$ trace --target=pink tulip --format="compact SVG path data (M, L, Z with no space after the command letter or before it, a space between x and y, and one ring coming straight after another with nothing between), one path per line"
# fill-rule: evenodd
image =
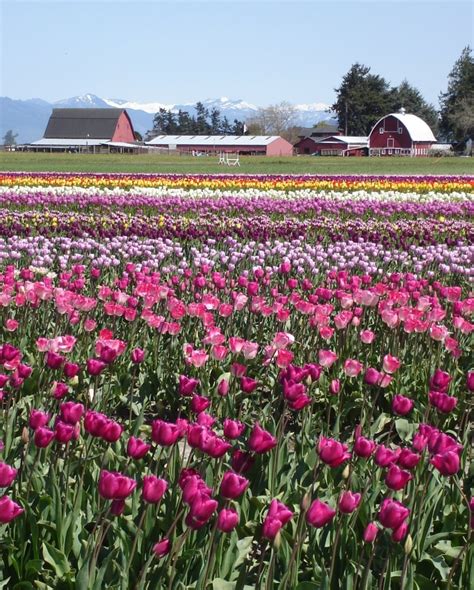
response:
M385 373L392 374L394 373L400 368L401 364L400 360L396 357L395 357L388 354L384 356L383 361L383 369Z
M471 371L467 373L466 382L467 389L471 392L473 392L474 390L474 371Z
M395 463L400 453L400 449L397 449L394 451L383 445L378 445L375 453L374 460L376 464L380 467L387 467L393 463Z
M15 478L17 473L17 470L6 463L0 462L0 487L7 487L11 485Z
M124 499L130 495L137 485L136 481L118 472L110 472L105 470L101 470L99 478L99 494L106 499L116 500Z
M363 367L362 363L355 359L347 359L344 364L344 365L343 369L346 375L350 377L354 377L358 376L360 372L361 372Z
M30 413L29 420L29 426L34 430L40 427L44 426L48 423L50 419L50 415L48 413L38 410L33 409Z
M171 541L167 538L154 544L153 549L153 553L154 553L156 557L161 558L165 556L170 552L171 548Z
M382 503L379 511L378 518L379 522L385 527L394 530L398 528L408 517L410 513L409 509L399 502L390 498L386 498Z
M455 451L447 451L441 454L437 454L431 459L431 463L442 475L446 476L450 476L455 474L459 471L460 467L460 459L458 453Z
M211 401L207 397L196 395L198 394L193 394L191 401L191 410L196 413L199 413L204 411L211 405Z
M176 443L181 434L180 430L175 424L166 422L161 420L154 420L152 423L152 440L158 444L162 446L170 446Z
M229 389L229 381L226 379L221 379L218 384L217 391L220 396L224 397L228 395Z
M190 378L184 375L179 375L179 393L184 396L192 396L196 389L199 385L199 380L192 378Z
M333 395L338 395L340 391L340 380L338 379L333 379L332 381L331 379L329 390L332 396Z
M370 330L364 330L360 332L360 340L365 344L370 344L374 341L375 337L375 333Z
M450 396L443 392L435 391L429 391L429 402L440 411L447 414L452 412L452 411L456 406L458 401L456 397Z
M54 438L55 434L53 431L45 427L38 427L35 431L34 437L34 441L35 445L39 448L44 448L48 446Z
M24 512L24 509L22 508L8 497L3 495L0 499L0 523L7 524Z
M247 488L249 484L249 480L231 471L227 471L224 475L221 484L220 489L220 493L224 498L229 499L235 499L242 495Z
M257 388L258 384L257 380L251 378L246 376L242 376L240 380L240 384L241 390L245 393L249 394L251 393Z
M245 424L235 420L229 419L225 419L223 424L223 428L224 436L229 439L236 439L240 437L246 428Z
M349 514L353 512L359 505L361 500L361 493L353 493L350 491L344 491L340 497L338 505L339 509L342 513Z
M439 369L436 369L435 372L431 378L429 384L432 389L436 391L445 393L448 391L449 385L451 381L451 377L448 373L443 371Z
M97 376L106 368L107 364L101 360L92 358L91 359L87 359L86 366L87 371L89 375L93 376Z
M270 505L268 513L264 521L262 529L262 535L269 540L273 540L281 529L293 516L293 512L286 506L282 503L274 499Z
M217 523L217 529L223 532L228 533L235 529L239 522L239 515L235 510L231 509L222 509L219 513Z
M370 522L366 527L363 534L363 539L365 543L373 543L374 541L377 536L379 530L377 524L374 522Z
M389 468L385 478L385 482L388 487L393 490L397 491L403 489L406 485L412 478L412 475L407 471L401 469L396 465L392 463Z
M329 523L334 517L336 513L329 505L319 500L312 501L312 503L307 512L305 517L308 524L316 528L322 527Z
M64 422L60 420L57 420L54 432L56 441L62 444L67 444L73 439L77 439L79 435L79 427L75 425Z
M272 435L268 432L261 428L257 422L254 427L252 431L248 442L249 448L252 451L259 454L265 453L273 448L277 445L277 439Z
M318 354L318 359L319 363L322 367L327 368L331 367L333 363L337 360L338 356L337 354L332 351L328 350L325 350L321 349Z
M408 524L407 522L403 522L400 526L393 530L391 537L394 542L399 542L403 540L406 536L408 531Z
M254 456L249 453L236 449L232 456L231 465L233 470L238 473L245 473L251 469L255 461Z
M69 379L73 378L78 374L80 370L80 366L78 364L67 361L64 365L63 368L63 372L65 376Z
M392 401L392 411L396 414L401 416L405 416L409 414L412 410L414 406L414 401L411 399L401 395L395 395Z
M337 467L350 458L351 454L347 450L348 446L333 439L322 437L320 437L317 450L321 460L332 468Z
M364 383L371 386L376 385L378 384L381 378L381 373L374 368L372 367L368 367L364 375Z
M147 454L151 447L152 446L141 439L132 436L128 441L127 446L127 455L134 459L141 459Z
M157 477L153 475L144 476L143 480L143 484L142 497L146 502L151 503L158 503L162 498L166 491L168 487L168 482L165 480Z
M131 353L131 357L132 363L137 364L139 364L143 362L145 355L145 351L140 348L134 348Z
M369 458L374 451L376 447L376 443L374 441L356 434L355 442L353 449L355 454L359 457L364 458Z
M407 469L413 469L419 462L422 456L413 452L406 448L401 450L401 451L397 460L397 464L401 466L402 468Z
M70 401L69 402L65 402L60 405L60 411L61 419L65 422L74 425L79 422L84 413L84 408L83 404Z

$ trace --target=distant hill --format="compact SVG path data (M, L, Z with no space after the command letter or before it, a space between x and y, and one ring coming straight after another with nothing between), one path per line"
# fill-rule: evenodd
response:
M143 103L120 99L102 98L92 94L86 94L65 99L52 103L36 98L25 100L18 100L0 96L0 139L4 136L7 130L11 129L14 133L18 133L17 143L26 143L37 140L42 137L51 112L54 107L73 108L102 108L119 107L127 109L135 129L143 135L152 128L154 115L161 107L176 112L180 109L194 114L194 103L172 104L165 104L157 102ZM208 99L201 101L210 110L215 107L232 122L235 118L243 122L252 117L258 110L257 106L242 100L232 100L225 97L215 99ZM321 103L295 105L298 116L296 123L303 127L310 127L322 120L328 120L330 117L327 112L328 105Z

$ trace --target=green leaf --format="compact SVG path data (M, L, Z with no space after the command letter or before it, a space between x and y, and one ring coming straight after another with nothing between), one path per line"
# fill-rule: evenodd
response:
M42 547L43 555L45 561L52 566L58 578L62 578L66 574L70 572L70 565L65 555L59 550L53 546L45 542L44 542Z
M252 543L254 536L249 536L237 541L237 547L238 555L234 565L235 568L239 567L243 563L244 563L251 548Z
M300 582L295 589L296 590L319 590L320 587L318 583L312 582L307 581L305 582Z
M236 585L234 582L229 582L224 580L220 578L215 578L212 583L213 586L213 590L234 590Z

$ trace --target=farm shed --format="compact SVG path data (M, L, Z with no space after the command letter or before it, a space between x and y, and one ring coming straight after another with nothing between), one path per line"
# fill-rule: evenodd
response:
M354 155L365 155L367 148L367 137L361 136L351 136L336 135L323 138L306 138L300 143L301 147L304 151L299 153L314 154L325 156Z
M405 113L404 109L397 113L392 113L385 116L378 121L371 130L369 137L369 155L374 156L424 156L428 155L430 149L436 145L436 139L427 123L422 119L415 115Z
M252 136L248 135L238 136L231 136L227 135L223 136L212 135L208 136L192 135L159 135L145 144L149 146L164 148L172 151L175 150L181 153L192 153L196 155L209 154L217 154L223 152L245 155L290 156L293 154L293 146L287 141L279 136Z
M135 148L135 137L132 123L125 109L105 108L58 108L53 110L47 125L43 138L30 144L29 148L38 151L68 151L72 150L89 151L96 151L104 148L108 149L108 144L117 143L130 149Z

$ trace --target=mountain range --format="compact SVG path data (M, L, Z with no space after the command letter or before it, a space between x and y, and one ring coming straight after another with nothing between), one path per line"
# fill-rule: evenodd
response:
M143 135L153 127L153 117L161 107L177 113L180 109L191 114L195 112L194 103L172 104L165 104L157 102L144 103L121 99L102 98L92 94L85 94L51 103L38 98L23 100L14 99L6 97L0 97L0 140L8 130L12 130L17 135L16 140L19 144L34 141L42 137L53 108L59 107L66 108L97 108L118 107L126 109L132 120L135 129ZM215 107L231 122L235 119L245 122L257 113L259 107L242 100L233 100L226 97L215 99L208 99L201 101L210 110ZM296 124L305 127L310 127L323 120L330 120L332 116L328 112L328 105L321 103L295 105L296 115Z

